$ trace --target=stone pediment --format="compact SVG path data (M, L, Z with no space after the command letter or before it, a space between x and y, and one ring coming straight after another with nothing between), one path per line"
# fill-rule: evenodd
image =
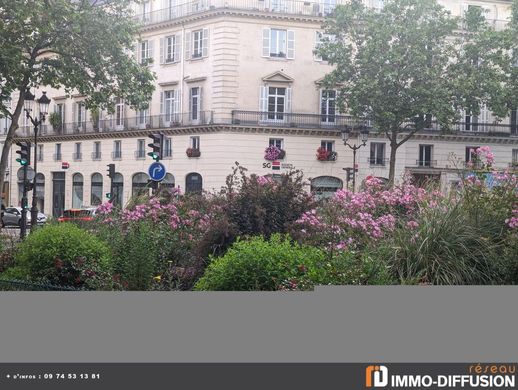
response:
M295 80L281 71L277 71L273 73L262 78L263 82L274 82L287 83L291 83Z

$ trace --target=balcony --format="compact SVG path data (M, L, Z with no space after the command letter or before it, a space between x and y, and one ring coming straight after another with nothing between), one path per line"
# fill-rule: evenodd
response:
M367 159L367 163L368 162L370 166L375 166L384 167L388 164L389 160L388 158L380 158L370 157L368 158Z
M61 161L62 159L62 154L60 153L56 153L53 155L54 161Z
M62 124L56 128L47 125L45 136L54 136L90 134L126 131L133 131L151 129L160 129L173 128L185 126L193 126L211 124L213 123L213 111L199 111L193 119L192 113L181 113L166 115L160 115L144 117L135 117L112 119L102 119L94 124L90 121L79 123L75 122ZM19 137L33 137L33 127L25 126L19 128L15 134Z
M286 0L195 0L168 8L137 15L135 19L144 26L165 22L192 15L219 9L244 11L249 11L261 13L271 13L291 15L298 15L318 17L323 17L332 13L334 9L334 5L308 1ZM340 0L336 2L341 4Z
M82 159L82 153L73 153L73 160L76 161L81 161Z
M115 160L121 160L122 158L122 153L119 149L118 151L113 151L111 155L112 155L112 159Z
M352 126L358 124L351 116L339 115L323 115L313 114L291 113L273 113L254 111L250 111L232 110L232 124L241 125L256 125L280 127L322 129L342 129L347 125Z
M101 152L92 152L91 156L93 161L97 161L101 160L102 154L101 156Z
M418 167L422 167L433 168L437 167L437 161L435 160L416 160L416 164Z

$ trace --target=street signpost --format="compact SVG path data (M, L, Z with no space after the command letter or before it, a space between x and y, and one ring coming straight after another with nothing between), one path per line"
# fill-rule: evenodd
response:
M154 162L149 166L148 173L151 180L158 182L162 181L165 178L166 174L166 169L164 165L162 163L158 162Z

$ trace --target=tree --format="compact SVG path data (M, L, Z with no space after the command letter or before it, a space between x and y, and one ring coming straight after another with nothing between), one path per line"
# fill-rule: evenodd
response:
M0 190L3 185L10 147L24 106L24 92L30 87L42 87L63 88L67 94L78 93L84 96L86 107L113 110L113 99L118 96L135 108L145 107L154 89L154 77L147 66L139 64L129 55L133 50L139 27L133 20L130 0L93 1L89 0L0 0L0 115L9 117L12 121L5 140L0 163ZM17 93L18 97L13 103L13 111L9 110L8 100Z
M506 67L510 60L503 55L504 38L501 34L490 29L479 8L470 7L464 19L454 17L434 0L387 0L383 9L379 11L365 7L360 0L352 0L349 4L337 7L333 15L325 21L324 28L327 35L317 52L336 68L324 79L325 86L339 89L338 106L358 120L370 119L373 127L389 139L391 150L390 155L389 186L394 184L395 166L397 149L419 131L431 125L432 118L443 131L448 131L458 118L461 108L476 116L484 103L494 110L497 116L502 117L509 111L502 103L502 92L508 80L509 73ZM463 28L459 31L460 22Z

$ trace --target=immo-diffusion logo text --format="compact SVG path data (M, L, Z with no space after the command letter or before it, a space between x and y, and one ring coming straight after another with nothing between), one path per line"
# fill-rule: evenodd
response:
M393 388L454 388L458 387L463 388L516 388L516 365L489 365L483 370L480 364L472 370L473 366L470 367L467 373L459 374L435 375L412 375L390 374L388 368L383 365L370 365L366 367L365 376L365 388L381 388L389 386Z

